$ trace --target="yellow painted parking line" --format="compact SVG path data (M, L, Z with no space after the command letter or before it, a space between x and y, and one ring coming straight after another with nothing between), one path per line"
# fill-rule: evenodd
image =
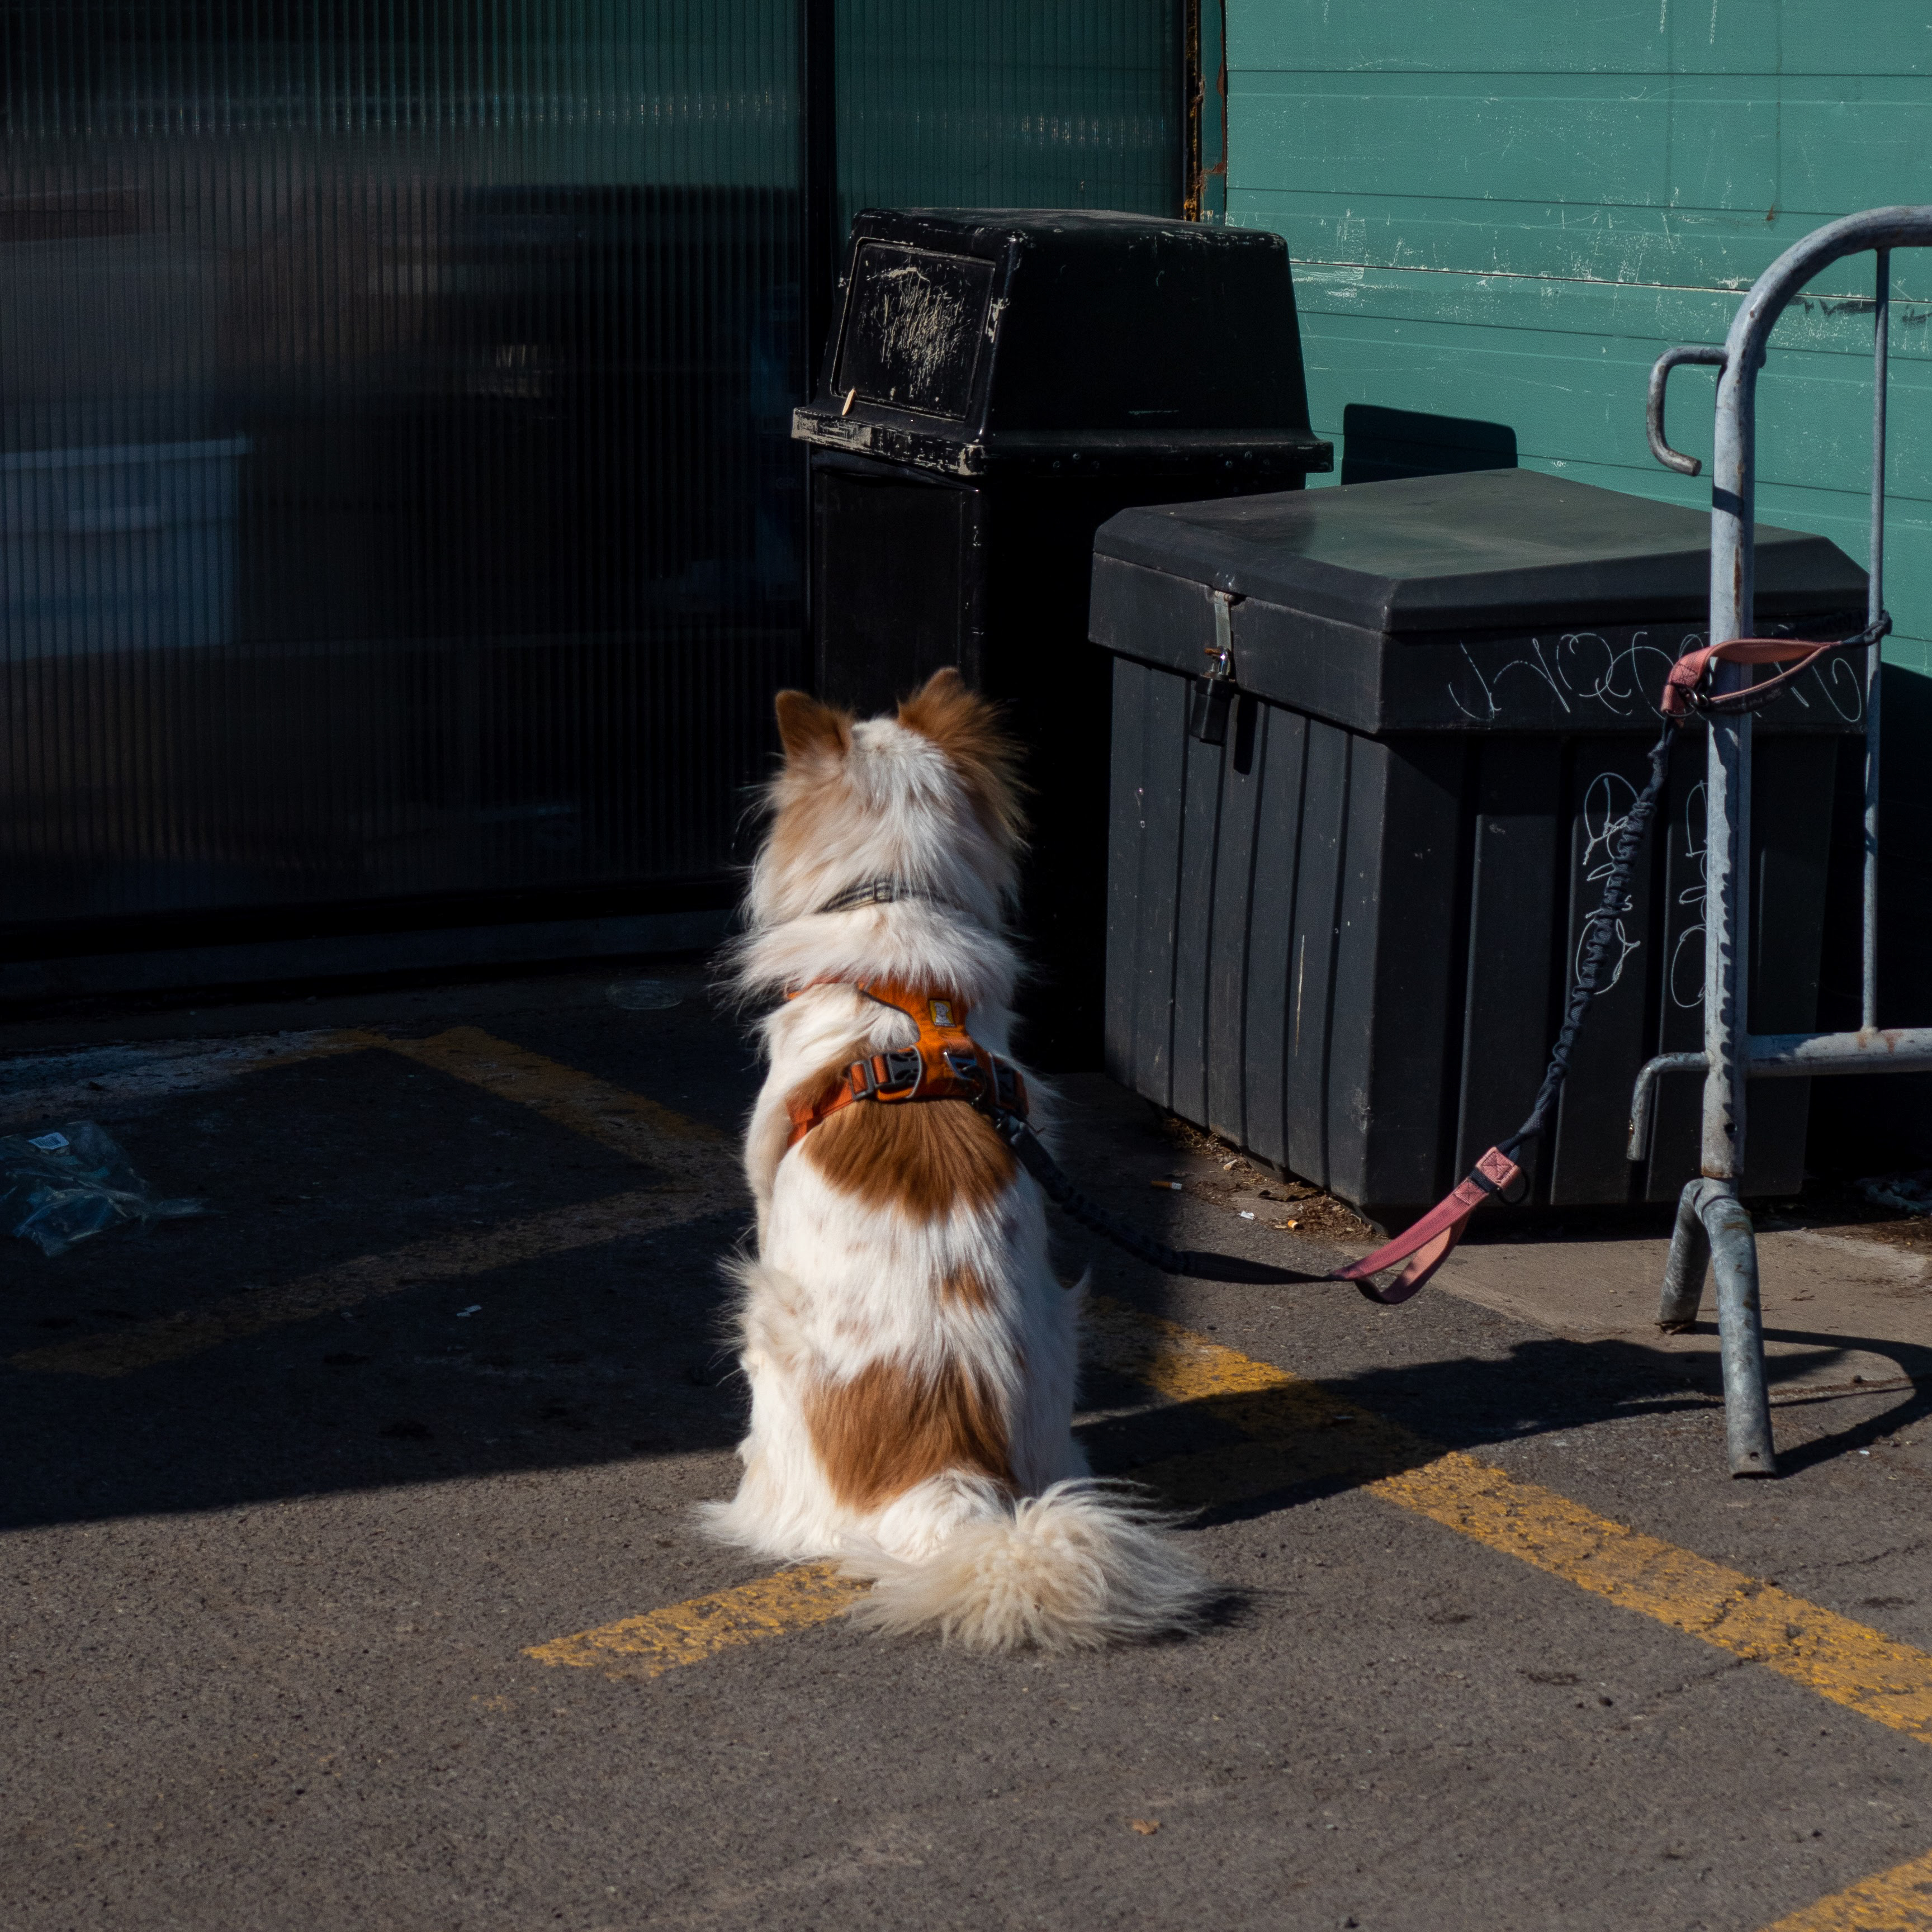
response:
M1102 1305L1093 1322L1100 1357L1178 1400L1202 1402L1217 1415L1264 1442L1294 1443L1296 1478L1346 1468L1368 1492L1612 1602L1789 1678L1876 1722L1932 1743L1932 1654L1764 1582L1612 1520L1552 1491L1419 1437L1324 1389L1164 1321Z
M1174 1499L1198 1503L1330 1474L1618 1605L1772 1670L1879 1724L1932 1743L1932 1654L1738 1571L1622 1525L1546 1488L1432 1443L1323 1388L1165 1320L1096 1300L1089 1310L1090 1354L1177 1402L1196 1402L1252 1438L1249 1445L1178 1457L1138 1472ZM732 1642L779 1635L838 1612L814 1600L814 1615L793 1622L781 1606L753 1620ZM694 1606L673 1606L637 1623L681 1630ZM530 1653L549 1662L584 1661L544 1646Z
M676 1186L715 1190L736 1186L736 1154L718 1131L652 1100L471 1028L463 1026L422 1040L380 1037L380 1043L390 1051L525 1106L631 1159L667 1172Z
M831 1564L818 1564L782 1571L750 1583L531 1647L524 1654L548 1665L602 1669L610 1677L652 1677L678 1666L702 1661L724 1649L790 1634L838 1616L865 1592L866 1586L839 1577ZM1289 1387L1298 1395L1314 1386L1166 1324L1096 1303L1090 1305L1090 1327L1106 1359L1167 1394L1176 1376L1186 1378L1185 1400L1202 1393L1223 1399ZM1243 1488L1273 1488L1303 1472L1286 1471L1278 1450L1268 1444L1178 1458L1136 1473L1178 1502L1206 1504ZM1258 1470L1241 1466L1242 1456L1261 1462Z
M392 1036L370 1028L260 1036L170 1052L166 1046L87 1084L72 1082L0 1096L0 1110L10 1117L98 1107L103 1101L160 1097L316 1058L372 1050L385 1050L520 1104L638 1162L670 1170L674 1182L704 1184L720 1175L730 1185L734 1161L718 1131L662 1104L472 1027L460 1027L422 1039Z
M1422 1467L1370 1484L1370 1492L1616 1604L1777 1672L1877 1723L1932 1743L1932 1654L1891 1640L1874 1629L1745 1574L1617 1523L1550 1491L1452 1452Z
M225 1062L225 1075L274 1067L320 1056L382 1048L513 1100L669 1176L664 1184L469 1233L448 1234L340 1264L275 1288L232 1294L202 1310L13 1354L8 1365L22 1371L116 1377L178 1359L280 1325L313 1319L431 1280L454 1279L598 1244L694 1219L736 1199L742 1184L718 1132L650 1100L571 1069L473 1028L459 1028L424 1040L397 1039L364 1028L273 1037L262 1049Z
M358 1030L334 1029L243 1036L225 1040L159 1042L148 1047L92 1049L54 1056L36 1056L4 1064L5 1071L24 1070L38 1076L34 1084L0 1091L0 1122L13 1124L95 1116L105 1106L165 1100L206 1091L242 1076L322 1058L364 1051L382 1043L380 1036Z
M230 1295L199 1311L18 1353L10 1358L10 1366L26 1371L116 1377L178 1359L284 1324L308 1321L427 1282L462 1277L601 1244L686 1220L692 1213L687 1198L652 1190L627 1192L476 1232L454 1234L410 1244L385 1254L358 1258L274 1288Z
M1196 1401L1250 1395L1263 1391L1312 1390L1313 1386L1286 1370L1216 1343L1162 1317L1148 1315L1097 1296L1088 1301L1085 1323L1088 1358L1132 1376L1176 1400Z
M467 1025L423 1038L393 1036L375 1028L345 1028L247 1036L228 1040L164 1042L143 1049L116 1049L116 1064L94 1064L98 1054L63 1055L48 1064L53 1082L0 1094L0 1111L8 1117L73 1105L99 1105L104 1095L112 1100L160 1097L313 1059L376 1049L389 1051L521 1103L626 1153L660 1142L721 1144L728 1137L675 1110Z
M548 1665L598 1669L610 1678L654 1678L672 1669L704 1660L720 1651L811 1628L840 1615L865 1593L866 1586L840 1576L832 1565L820 1564L794 1568L642 1616L628 1618L530 1648L524 1654Z
M1932 1932L1932 1853L1876 1875L1779 1920L1763 1932Z
M1157 1318L1096 1303L1090 1322L1099 1357L1175 1402L1199 1402L1262 1446L1296 1450L1283 1474L1347 1474L1374 1495L1618 1604L1784 1676L1881 1724L1932 1742L1932 1656L1833 1612L1601 1516L1550 1490L1435 1444L1310 1382ZM266 1292L232 1296L199 1313L16 1354L16 1368L113 1376L416 1286L592 1244L686 1216L659 1191L537 1216L477 1236L455 1235L351 1262ZM414 1041L359 1031L314 1037L320 1052L380 1046L522 1104L629 1156L671 1172L674 1187L713 1194L725 1185L720 1134L662 1106L470 1027ZM838 1615L859 1592L822 1568L798 1570L538 1647L530 1654L556 1664L618 1654L666 1660L643 1674ZM1167 1466L1179 1486L1268 1479L1270 1466L1214 1451Z

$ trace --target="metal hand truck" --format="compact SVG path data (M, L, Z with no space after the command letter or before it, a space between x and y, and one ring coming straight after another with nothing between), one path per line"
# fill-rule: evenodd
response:
M1696 1320L1708 1267L1715 1274L1730 1473L1736 1476L1774 1474L1754 1227L1738 1192L1744 1166L1748 1084L1750 1078L1932 1070L1932 1027L1880 1029L1876 1024L1876 919L1880 810L1880 638L1868 645L1865 676L1862 1024L1856 1033L1754 1036L1748 1028L1751 718L1748 713L1710 718L1707 754L1708 858L1703 1052L1658 1055L1642 1069L1634 1089L1630 1158L1643 1158L1657 1076L1671 1070L1705 1072L1700 1175L1683 1190L1664 1277L1659 1324L1676 1330ZM1749 638L1753 630L1755 389L1772 328L1785 307L1820 271L1845 256L1875 250L1874 376L1868 622L1881 624L1891 250L1932 245L1932 206L1871 209L1823 226L1787 249L1756 282L1735 318L1724 346L1674 347L1658 360L1649 380L1648 430L1652 452L1669 468L1694 476L1702 465L1669 447L1664 436L1664 398L1670 369L1687 362L1718 364L1712 516L1709 641ZM1740 689L1751 676L1743 664L1712 665L1714 692Z

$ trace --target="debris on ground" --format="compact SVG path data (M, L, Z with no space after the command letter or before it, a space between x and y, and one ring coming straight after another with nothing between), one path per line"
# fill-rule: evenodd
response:
M1854 1184L1858 1195L1876 1206L1891 1208L1918 1216L1932 1216L1932 1168L1862 1178Z
M154 1198L116 1142L94 1121L80 1120L34 1136L0 1136L0 1223L10 1234L33 1241L50 1259L62 1254L76 1243L118 1226L196 1215L206 1212L206 1204L196 1199Z
M1212 1163L1216 1172L1176 1174L1154 1185L1166 1186L1256 1220L1276 1230L1311 1236L1339 1244L1373 1242L1377 1238L1376 1228L1342 1202L1310 1184L1275 1172L1217 1137L1175 1117L1168 1117L1162 1124L1170 1141Z
M1910 1204L1916 1191L1928 1191L1928 1171L1880 1175L1860 1180L1809 1180L1802 1196L1753 1206L1762 1229L1802 1230L1874 1244L1921 1256L1932 1256L1932 1206Z

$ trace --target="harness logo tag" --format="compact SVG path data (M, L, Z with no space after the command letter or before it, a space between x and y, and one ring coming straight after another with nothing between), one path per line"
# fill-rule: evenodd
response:
M951 1003L944 1000L934 1000L929 1003L933 1024L936 1026L950 1028L954 1024Z

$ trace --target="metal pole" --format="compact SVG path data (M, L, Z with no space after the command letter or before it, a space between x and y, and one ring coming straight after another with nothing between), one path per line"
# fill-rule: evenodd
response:
M1702 1219L1709 1244L1717 1293L1730 1471L1733 1476L1769 1476L1775 1474L1775 1460L1766 1383L1756 1255L1754 1231L1748 1212L1725 1184L1706 1181Z
M1880 648L1873 646L1868 661L1863 1027L1858 1035L1792 1036L1754 1042L1748 1037L1750 718L1711 721L1708 747L1704 1055L1661 1055L1645 1070L1633 1099L1632 1154L1647 1137L1648 1079L1701 1058L1706 1068L1700 1180L1686 1190L1672 1242L1659 1319L1670 1327L1695 1318L1707 1246L1717 1286L1731 1468L1734 1474L1769 1474L1775 1472L1765 1380L1754 1238L1749 1216L1737 1196L1745 1164L1746 1076L1760 1058L1763 1072L1805 1058L1826 1072L1889 1058L1900 1071L1932 1054L1932 1028L1894 1037L1875 1034ZM1710 642L1748 636L1753 618L1754 387L1771 331L1785 306L1819 270L1850 253L1878 251L1869 621L1881 614L1890 248L1932 245L1932 206L1873 209L1827 225L1786 250L1755 283L1728 332L1718 392L1713 481ZM1660 461L1693 475L1695 464L1663 442L1662 379L1673 363L1702 358L1672 351L1653 372L1649 409L1650 442ZM1721 667L1716 688L1735 690L1744 680L1742 668Z
M1682 1191L1657 1319L1659 1328L1670 1333L1684 1332L1695 1325L1711 1260L1711 1244L1700 1212L1705 1182L1697 1178L1688 1183Z
M1862 1030L1876 1028L1881 691L1882 639L1869 646L1865 695ZM1876 297L1874 313L1873 449L1870 485L1868 622L1876 625L1883 609L1882 584L1888 388L1890 250L1876 250Z
M1711 718L1707 748L1705 1035L1707 1060L1699 1209L1715 1276L1730 1470L1732 1475L1769 1475L1775 1468L1768 1413L1754 1236L1750 1217L1737 1197L1746 1164L1751 717ZM1756 300L1747 301L1732 323L1718 390L1713 472L1710 643L1750 635L1754 599L1754 388L1763 345L1754 334ZM1678 1306L1689 1299L1686 1276L1696 1265L1696 1250L1678 1232L1666 1284ZM1748 679L1744 666L1722 665L1718 689L1738 689Z
M1746 1115L1744 950L1748 945L1750 716L1711 720L1707 746L1705 1022L1707 1066L1700 1169L1707 1178L1735 1180L1742 1173ZM1718 386L1713 471L1709 642L1750 635L1754 604L1753 453L1756 355L1747 338L1748 304L1733 328ZM1718 691L1738 688L1748 676L1744 666L1719 664L1712 682Z

